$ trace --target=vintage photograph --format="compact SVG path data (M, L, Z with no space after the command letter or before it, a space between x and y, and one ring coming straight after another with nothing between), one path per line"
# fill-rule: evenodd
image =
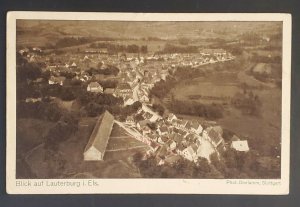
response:
M15 140L15 179L181 179L281 179L282 169L282 140L290 137L282 137L283 39L283 21L140 21L116 20L28 19L24 18L15 20L15 69L15 89L16 125Z

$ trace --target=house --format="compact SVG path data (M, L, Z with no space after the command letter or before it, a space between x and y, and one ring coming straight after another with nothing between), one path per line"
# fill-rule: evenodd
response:
M62 76L57 77L53 76L52 75L48 81L48 84L51 85L55 84L62 85L63 85L66 78Z
M171 140L168 140L166 143L169 149L172 151L176 149L176 145L177 145L175 141Z
M181 128L185 128L186 124L187 126L188 121L184 120L176 119L175 118L172 122L175 126Z
M33 103L42 101L42 98L26 98L25 102L28 103L30 102Z
M177 119L177 117L172 113L170 113L167 118L168 123L169 122L173 122L172 121Z
M130 86L127 82L123 83L119 83L116 89L116 94L119 96L124 96L132 94L132 90Z
M108 54L108 49L106 48L99 48L98 53L103 54Z
M232 141L231 146L231 148L235 149L237 151L244 152L248 152L249 150L248 141L246 140L239 140L237 141Z
M152 123L148 120L142 120L137 123L137 128L140 130L142 130L144 126L146 126L150 123Z
M143 102L148 103L150 100L148 96L144 94L139 98L141 102Z
M204 49L200 51L200 54L204 56L215 55L226 55L226 51L222 49Z
M182 142L184 139L182 135L175 133L173 134L172 134L170 138L176 142L178 144L182 143Z
M97 82L92 82L90 83L89 83L87 87L87 91L92 92L99 93L103 93L103 87Z
M169 155L171 156L167 156L164 161L164 162L172 165L179 161L181 158L181 156L179 155Z
M163 135L167 135L169 133L168 129L169 128L165 125L158 127L157 132L160 133L158 134L162 136Z
M157 151L156 158L158 158L160 160L161 159L165 159L166 155L168 154L167 147L166 146L163 146L159 147Z
M210 140L214 147L218 147L221 143L224 143L224 141L221 134L222 130L221 127L209 127L203 131L203 137L209 140Z
M145 112L142 116L146 119L150 120L151 119L153 115L151 113L147 112Z
M103 160L106 149L108 142L112 129L114 122L114 117L107 111L105 111L99 118L96 123L89 140L84 150L83 156L85 161L96 161Z
M106 88L104 91L105 95L106 94L116 95L113 93L115 93L115 89L113 88Z
M193 161L197 160L197 146L192 145L188 147L182 151L182 153L183 157L191 161Z
M68 67L72 69L73 69L77 68L77 64L74 62Z
M152 141L156 142L158 138L159 137L155 134L148 134L148 136Z
M191 121L193 122L189 122L188 125L189 125L188 129L192 132L196 134L200 134L202 132L203 128L197 121Z
M146 125L142 127L142 134L145 135L150 134L152 130L151 129L148 125Z
M176 150L178 154L183 154L183 150L186 149L187 145L186 147L183 143L176 143L177 147Z
M196 136L193 134L188 134L185 138L185 140L189 142L194 143L198 140Z
M132 105L135 101L134 101L132 97L128 96L124 97L124 106Z
M157 122L155 121L161 120L161 118L158 114L154 113L150 119L151 122Z
M175 126L172 130L173 133L176 134L180 135L182 137L186 137L188 134L188 132L183 130L180 128L176 128Z
M135 123L134 117L132 116L127 116L126 121L127 124L134 125Z
M162 144L166 143L169 139L168 137L164 136L160 136L160 138L159 136L157 140L158 142L158 143Z

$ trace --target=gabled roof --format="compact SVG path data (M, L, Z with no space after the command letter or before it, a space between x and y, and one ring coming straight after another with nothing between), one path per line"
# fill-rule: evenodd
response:
M193 149L193 150L196 154L197 153L198 147L196 144L193 144L189 146Z
M209 129L208 135L212 141L216 144L218 144L222 139L219 133L217 132L213 129L211 129L210 131Z
M97 82L91 82L88 86L92 88L97 88L102 86Z
M106 88L104 92L109 94L113 94L115 91L115 89L113 88Z
M233 148L238 151L246 152L249 151L249 148L247 140L243 140L241 141L232 141L232 146L231 144L232 148Z
M131 90L131 88L129 84L127 83L119 83L117 87L117 89L122 90Z
M152 123L148 120L142 120L137 123L141 126L139 127L143 127L150 123Z
M176 143L180 143L184 140L183 139L182 135L176 133L172 134L173 141L174 140Z
M164 126L159 127L159 130L162 132L168 132L168 127L166 125L162 125Z
M60 82L63 81L61 82L65 81L66 78L64 76L60 76L56 77L55 76L51 76L50 79L51 81L56 82Z
M200 124L196 121L192 121L191 123L190 121L190 127L193 129L197 130L198 129Z
M92 146L98 150L102 153L104 153L106 149L106 148L111 132L114 122L114 117L107 111L105 111L99 118L96 123L89 140L85 148L84 152L88 151Z

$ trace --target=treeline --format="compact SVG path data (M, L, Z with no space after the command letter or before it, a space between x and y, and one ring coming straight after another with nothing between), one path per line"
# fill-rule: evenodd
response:
M52 48L58 48L74 46L84 44L86 44L90 42L95 41L95 39L94 38L84 37L65 37L60 39L55 43L56 44L52 46ZM49 47L49 45L47 46ZM51 49L51 45L50 47Z
M209 48L214 49L219 49L221 48L235 56L241 55L243 52L243 50L240 43L233 44L229 44L224 40L222 41L218 41L213 43L209 45Z
M260 157L256 151L244 152L239 152L233 149L229 148L223 152L219 156L215 153L210 156L211 164L204 158L199 157L196 163L187 160L181 157L175 162L171 164L169 162L162 165L158 165L159 159L153 155L143 160L143 154L137 152L133 157L133 162L138 168L142 176L148 178L197 178L220 179L259 179L257 178L274 179L280 177L280 160L278 159L267 157Z
M148 51L148 46L146 45L139 46L135 44L127 45L114 44L107 42L101 42L99 43L94 43L90 44L90 48L107 48L108 52L108 53L113 54L120 52L133 53L147 53Z
M196 164L181 157L175 163L171 164L166 163L163 165L157 165L158 161L154 155L146 159L142 159L143 155L140 153L136 153L133 158L134 163L138 168L142 176L146 178L224 178L214 167L210 165L206 159L199 159Z
M251 61L257 63L272 63L281 64L282 62L282 57L280 56L271 56L271 57L259 55L257 53L253 53L252 58L251 56Z
M40 119L48 121L56 122L60 119L64 112L57 106L57 104L44 101L36 102L30 102L20 101L16 103L18 104L16 109L17 113L17 118L33 118Z
M246 91L244 88L243 93L239 92L237 92L231 100L231 104L235 107L239 109L245 114L259 116L261 111L260 110L262 103L258 95L254 94L251 90Z
M166 44L163 49L159 53L163 54L166 53L198 53L199 51L197 46L178 46L170 44Z
M63 155L65 155L59 151L59 144L68 139L72 137L71 136L77 132L78 128L78 124L79 120L78 117L73 114L67 113L69 114L64 114L57 122L54 126L50 128L48 132L44 137L44 147L45 151L44 158L45 164L46 162L48 166L47 169L47 177L52 178L62 175L64 170L65 170L65 165L67 162Z
M206 75L206 73L202 70L198 68L193 68L189 66L183 67L184 66L179 66L174 73L173 76L181 80L185 80L192 79L196 77L202 77Z
M280 160L275 158L267 157L263 157L259 155L257 151L253 150L246 152L240 152L235 150L231 148L229 148L222 152L220 157L215 153L210 156L211 163L225 178L230 179L253 179L257 178L261 179L264 178L269 179L280 178Z
M223 112L224 110L222 105L213 103L211 104L204 104L196 102L189 102L176 100L172 100L169 105L170 106L169 108L173 113L180 114L190 115L203 117L209 119L218 119L223 117Z
M118 75L119 71L120 71L116 66L108 65L107 66L107 67L103 69L89 68L91 69L86 70L86 71L90 76L98 74L109 75L114 75L114 76Z
M154 87L150 90L150 94L149 92L150 97L153 96L157 96L155 97L161 98L165 97L176 84L177 80L173 78L169 76L170 77L167 77L166 81L162 80L158 81L160 82L155 83Z
M140 102L136 102L131 105L127 106L123 106L123 98L114 96L109 94L102 94L86 92L86 93L81 94L78 98L78 100L83 110L84 115L92 117L98 116L107 110L114 115L118 117L121 121L125 121L126 117L133 114L142 106Z
M58 144L63 141L66 140L74 133L78 130L78 124L79 120L78 117L73 114L69 113L65 113L64 115L60 117L60 118L54 126L49 130L47 135L45 137L45 148L50 148L54 150L57 149Z

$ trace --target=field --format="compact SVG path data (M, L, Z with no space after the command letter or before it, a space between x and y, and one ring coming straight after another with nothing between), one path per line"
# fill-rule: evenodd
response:
M218 73L210 74L206 77L200 77L189 80L183 81L177 84L171 91L175 99L183 101L198 101L206 104L223 102L222 98L226 98L234 96L240 90L237 85L236 79L236 73L223 73ZM222 99L214 99L215 96Z
M224 109L223 118L216 120L217 124L235 133L240 137L249 141L250 148L257 151L260 155L269 156L280 155L281 129L281 89L273 85L275 84L261 82L253 77L246 74L245 72L249 67L253 67L253 65L245 64L240 71L236 71L236 73L229 73L227 74L221 71L209 74L205 77L200 77L185 81L179 82L171 91L173 98L182 101L197 101L205 104L218 103L225 103L220 99L206 98L209 97L232 97L238 92L242 92L241 83L245 82L251 86L258 87L251 90L259 97L262 103L259 115L257 116L243 114L240 110L234 108L230 104ZM204 118L200 117L184 116L185 118L192 119L196 119L202 122Z
M47 132L54 124L54 123L46 121L35 119L23 119L23 118L17 120L16 140L17 150L17 157L20 157L31 149L40 144L44 142L43 137Z
M132 156L137 152L144 152L148 150L148 146L127 135L116 125L114 125L111 139L109 141L107 151L104 156L104 161L88 161L90 162L83 161L83 152L94 126L96 119L94 118L83 118L79 124L79 130L69 139L59 144L59 148L57 153L64 161L64 166L62 169L58 167L58 163L44 159L47 152L44 148L42 140L38 141L28 139L26 142L21 145L27 146L28 150L30 149L24 157L25 162L18 162L17 164L19 171L19 177L26 178L34 177L39 178L137 178L141 176L132 162ZM36 122L41 122L40 120L36 120ZM37 145L30 144L33 142Z

